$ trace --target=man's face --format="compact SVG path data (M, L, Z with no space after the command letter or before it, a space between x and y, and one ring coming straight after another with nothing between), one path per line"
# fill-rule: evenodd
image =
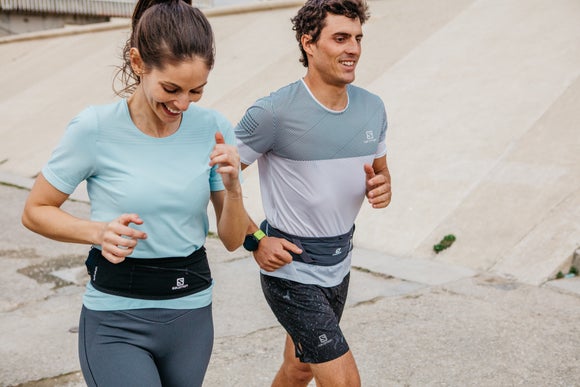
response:
M355 77L355 69L361 53L362 27L358 18L353 19L340 15L328 14L325 20L326 25L322 30L318 41L314 43L310 42L308 37L303 38L303 46L309 56L309 71L310 75L318 76L325 83L336 86L344 86L354 81Z

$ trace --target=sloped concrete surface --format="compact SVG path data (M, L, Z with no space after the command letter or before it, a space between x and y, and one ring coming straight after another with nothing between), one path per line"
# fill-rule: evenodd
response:
M386 0L370 2L371 18L364 27L363 54L358 67L356 83L382 96L389 114L388 157L393 179L393 201L388 210L376 211L364 205L357 226L356 243L364 248L407 259L430 259L509 276L531 284L542 284L570 264L570 257L580 245L580 231L576 205L580 192L580 138L577 134L580 86L580 4L575 0L504 0L500 1L450 0ZM116 98L111 88L121 49L128 35L127 21L116 20L109 24L44 33L21 40L0 39L0 137L0 171L24 177L36 176L72 117L89 104L107 103ZM289 21L301 3L290 1L227 7L206 10L216 34L217 59L201 104L222 111L235 125L248 106L256 99L305 74ZM256 168L245 170L245 194L249 212L257 218L262 216ZM458 238L452 248L436 256L431 247L449 232Z
M363 53L355 82L383 97L389 114L388 158L393 178L393 201L387 210L374 210L364 204L357 223L351 292L343 324L366 386L580 386L577 372L580 359L580 277L552 280L558 271L568 272L580 243L580 138L577 131L580 106L580 3L575 0L448 0L370 0L371 18L364 28ZM115 99L111 86L120 51L127 36L127 21L117 20L107 25L30 35L21 40L0 39L0 283L0 386L83 386L76 353L76 328L85 280L83 265L87 247L48 241L22 228L19 219L27 191L72 117L89 104L107 103ZM304 75L289 20L300 6L297 2L207 10L216 35L217 60L201 104L221 111L235 124L252 101ZM207 241L216 282L214 302L216 342L205 386L268 386L279 365L284 335L262 298L254 260L243 250L228 254L214 238ZM244 170L245 205L256 220L262 216L256 167ZM67 209L82 216L89 213L83 186L66 203ZM432 246L449 233L458 238L450 248L436 255Z

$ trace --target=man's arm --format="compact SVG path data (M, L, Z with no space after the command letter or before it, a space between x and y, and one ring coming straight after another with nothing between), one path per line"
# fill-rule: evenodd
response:
M388 168L386 156L382 156L374 160L373 165L367 164L364 165L364 169L366 176L366 194L368 201L372 206L374 208L385 208L390 204L392 195L391 188L391 180L390 173Z
M293 261L289 250L299 255L303 251L292 243L282 238L264 236L260 241L257 250L253 252L254 258L261 269L270 272L275 270ZM249 221L249 225L247 230L247 234L252 234L258 230L259 228L248 214ZM242 171L249 166L243 163L241 165Z

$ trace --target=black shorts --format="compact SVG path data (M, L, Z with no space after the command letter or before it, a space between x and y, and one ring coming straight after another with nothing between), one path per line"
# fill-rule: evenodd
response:
M347 297L350 273L345 277L342 283L334 287L328 288L315 285L309 285L261 274L262 290L269 305L277 319L293 340L296 350L296 355L303 363L321 363L336 359L348 352L349 347L339 326L340 321Z

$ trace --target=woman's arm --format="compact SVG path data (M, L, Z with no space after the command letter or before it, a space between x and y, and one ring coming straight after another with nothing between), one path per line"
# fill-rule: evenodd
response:
M244 239L249 225L249 219L244 208L243 203L241 188L238 195L228 191L215 191L211 193L211 200L215 210L216 216L218 236L228 251L233 251L242 245Z
M23 225L32 231L51 239L64 242L86 244L94 244L101 245L103 256L113 263L121 262L125 257L130 255L133 251L138 239L146 239L146 233L127 226L131 223L141 224L142 220L135 214L124 214L109 223L92 221L75 217L61 209L62 204L68 199L68 195L56 189L40 174L36 180L25 204L22 219Z
M22 221L23 225L32 231L51 239L64 242L87 244L99 244L99 235L104 227L104 224L93 222L75 217L64 211L60 208L64 202L68 199L69 195L60 191L55 188L40 174L36 180L30 193L26 201L22 217Z
M215 210L217 223L218 235L226 248L230 251L237 249L242 244L249 226L249 220L243 204L242 189L239 179L240 167L240 159L236 147L225 143L223 136L219 131L215 133L216 145L210 156L210 166L218 165L218 167L216 171L221 174L225 189L224 191L215 191L211 193L211 200Z

